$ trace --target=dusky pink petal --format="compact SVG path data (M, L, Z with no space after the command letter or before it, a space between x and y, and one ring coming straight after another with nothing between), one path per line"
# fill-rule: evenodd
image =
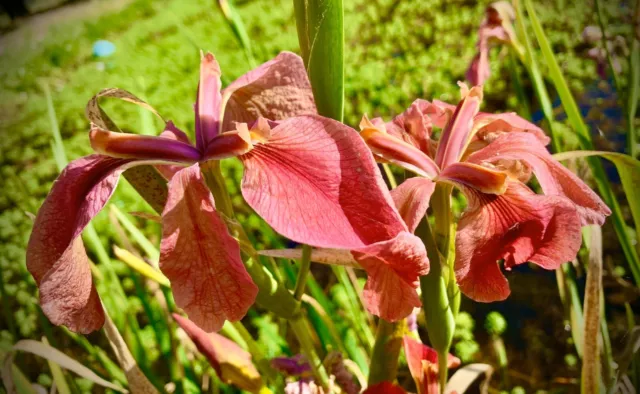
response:
M542 144L546 146L550 143L550 139L541 128L519 116L515 112L507 113L501 113L495 114L482 112L477 115L475 119L478 129L476 135L479 138L491 141L495 139L490 136L497 133L516 132L525 132L533 134Z
M201 57L200 74L196 106L196 146L201 152L205 149L210 141L220 133L220 121L222 100L221 91L221 71L218 63L213 54L207 53Z
M411 376L414 378L419 394L439 394L438 372L439 368L438 363L438 355L435 350L412 338L405 335L403 338L403 346ZM460 359L448 353L448 368L454 368L460 365Z
M484 194L469 188L463 189L468 200L469 205L459 221L456 239L456 251L455 272L461 291L475 301L486 302L504 300L510 293L508 282L501 272L498 261L504 258L506 270L528 261L547 269L556 269L564 262L572 260L576 255L581 243L580 219L574 205L565 197L536 195L522 183L512 181L504 195Z
M43 311L53 324L66 326L73 331L85 334L101 328L104 323L104 313L97 293L92 281L89 261L84 248L80 234L89 222L104 206L115 189L120 174L131 161L99 155L91 155L73 161L62 171L37 214L26 252L27 268L34 278L40 290L40 303Z
M546 195L558 195L566 197L576 205L583 225L590 224L603 225L606 216L610 215L611 211L595 192L588 187L585 183L568 169L554 159L534 134L517 132L503 134L486 147L470 155L467 161L473 163L494 163L500 160L521 160L527 163L532 169Z
M407 394L407 392L401 387L392 383L387 381L384 381L379 383L369 386L364 390L362 394Z
M506 172L500 171L477 164L466 162L458 162L448 166L438 175L438 180L452 183L455 185L463 185L471 187L483 193L500 194L504 193L507 187L507 182L508 176Z
M413 102L411 106L401 114L395 117L392 122L387 123L387 131L392 135L405 141L413 145L423 152L429 155L432 150L432 142L430 138L432 133L432 126L433 122L430 116L442 116L442 111L426 100L418 99Z
M488 58L489 58L488 49L483 49L482 51L477 53L472 60L465 74L465 78L470 84L475 85L483 85L489 78L491 74L490 64Z
M402 167L415 173L422 176L432 178L436 176L439 171L438 167L428 153L423 152L414 145L383 131L377 128L366 128L361 131L360 135L376 158L380 159L385 162L389 162Z
M464 150L468 143L473 129L473 122L474 118L478 112L482 99L482 88L477 86L472 88L460 102L442 132L437 149L435 162L440 168L444 168L450 164L458 161L464 152Z
M296 54L289 52L281 52L276 58L263 64L239 78L228 86L222 94L227 103L224 110L223 131L235 129L234 122L251 123L261 117L273 120L280 120L301 115L316 114L317 112L309 80L302 59Z
M429 273L429 263L424 245L417 237L403 230L395 238L369 245L351 252L360 265L364 268L368 275L367 281L363 293L367 308L371 313L388 321L396 321L409 315L414 308L422 306L416 290L419 284L419 276Z
M241 320L255 300L258 290L242 263L238 242L230 235L224 222L215 209L214 200L201 175L199 166L197 164L182 170L175 174L169 183L169 195L162 215L163 229L161 245L160 268L170 281L177 305L182 308L197 325L207 332L219 330L226 320L233 321Z
M235 384L238 388L255 392L261 388L263 383L259 373L252 361L251 355L234 342L217 333L207 333L190 320L174 313L173 317L179 325L187 334L194 343L199 351L204 355L215 370L219 378L226 383Z
M339 122L316 115L307 115L282 121L271 130L267 141L254 145L253 149L239 158L246 164L242 184L242 193L249 205L279 233L297 242L327 248L355 249L372 243L390 239L407 229L393 203L371 154L356 131Z
M391 195L397 209L408 227L409 232L413 233L421 220L423 220L428 209L431 196L435 188L435 183L426 178L419 177L415 177L406 180L400 185L391 191Z
M102 129L93 124L90 133L90 140L93 150L100 154L117 158L130 159L151 160L192 163L200 159L200 153L196 148L189 144L172 139L156 136L138 135L126 133L114 132Z

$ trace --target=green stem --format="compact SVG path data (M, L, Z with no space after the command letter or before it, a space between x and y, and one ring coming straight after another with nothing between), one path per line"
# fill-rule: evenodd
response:
M301 316L298 317L290 321L290 325L300 344L302 352L310 363L315 377L320 380L318 382L325 389L329 387L329 378L324 367L320 361L310 336L309 334L310 330L306 320Z
M311 261L311 247L307 245L303 245L302 252L302 257L294 291L294 298L299 302L302 298L303 293L304 295L306 284L306 280L308 276L310 271Z
M405 330L405 324L404 320L393 323L380 319L377 331L370 364L370 370L368 382L369 386L385 381L393 382L396 378L397 374L398 359L402 345L402 337Z
M440 390L444 390L448 373L447 362L449 350L452 342L455 325L454 311L455 307L449 299L449 287L447 279L451 270L445 270L451 234L451 220L450 199L451 187L446 185L437 185L431 200L431 204L436 221L436 233L432 233L430 225L426 219L421 222L416 230L416 234L421 238L426 247L431 269L429 274L420 278L423 306L425 313L427 330L432 347L437 351L439 364ZM456 280L453 278L449 278L449 283Z

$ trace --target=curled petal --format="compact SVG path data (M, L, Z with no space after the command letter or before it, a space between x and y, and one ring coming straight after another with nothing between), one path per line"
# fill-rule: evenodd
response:
M187 135L183 131L179 129L170 121L168 121L165 126L165 130L160 134L160 137L170 139L188 144L191 144ZM167 164L165 165L156 165L155 167L165 179L170 180L175 173L181 170L184 166Z
M97 155L92 155L72 161L62 172L54 184L49 194L38 212L29 241L26 254L27 268L34 278L40 290L40 303L43 311L53 324L67 326L73 331L86 334L102 327L105 317L98 295L92 281L90 266L82 241L79 236L88 223L104 206L115 189L119 176L132 161Z
M449 165L459 160L467 145L470 139L473 128L473 120L479 109L482 99L482 88L477 86L471 89L459 103L447 124L443 130L439 143L435 162L440 168L444 168Z
M461 291L473 300L484 302L503 300L510 294L508 282L501 272L497 261L504 259L506 269L527 262L531 262L545 269L556 269L564 262L572 260L576 255L581 243L580 221L574 205L565 197L536 195L524 185L515 181L510 183L504 195L484 194L469 188L463 189L468 199L469 205L459 221L456 242L456 258L455 267L456 275Z
M198 88L198 93L196 105L196 145L199 150L204 150L207 146L209 142L219 134L222 98L221 97L221 73L219 65L215 58L210 52L201 57L200 74L200 80Z
M309 80L302 59L298 56L290 52L281 52L277 57L242 76L228 86L223 93L223 99L226 104L224 111L223 131L234 129L233 122L251 123L261 117L273 120L281 120L292 117L317 113Z
M406 228L392 201L373 158L356 131L339 122L315 115L308 115L282 121L271 130L267 141L254 145L253 149L239 158L246 164L242 184L242 193L249 205L279 233L295 241L319 247L347 249L353 249L394 237Z
M368 277L363 293L368 310L373 314L391 322L399 320L409 315L414 308L422 306L416 290L419 284L419 276L428 274L429 264L424 244L415 236L405 231L398 234L394 239L375 243L351 252L360 265L367 271Z
M438 181L444 181L453 183L457 185L463 185L471 187L483 193L498 194L504 193L507 187L507 173L476 164L465 162L458 162L450 165L443 170L438 177Z
M212 139L207 147L204 157L206 160L212 159L219 160L225 158L238 156L248 152L253 147L249 130L248 131L248 129L245 123L237 124L237 130L223 133Z
M485 148L480 150L469 156L468 162L477 163L495 163L501 160L521 160L527 163L532 169L546 195L557 195L566 197L576 205L583 224L603 224L606 216L610 215L611 211L594 191L589 188L585 183L569 170L554 159L534 135L527 133L509 133L501 136Z
M187 334L195 344L198 349L207 359L211 365L216 370L217 376L226 383L234 385L241 389L256 393L263 385L261 377L252 361L251 355L234 342L216 333L208 333L204 331L191 321L177 314L172 314L178 324Z
M423 219L428 209L431 196L435 188L435 183L428 179L420 177L415 177L406 180L396 188L391 191L392 198L399 212L406 224L410 232L413 233L421 220Z
M417 174L425 177L432 178L437 174L439 170L435 163L428 155L409 143L390 134L382 132L377 128L365 128L360 134L373 154L379 158L407 169Z
M387 126L389 133L395 137L403 139L404 141L413 145L423 152L429 154L432 149L431 135L433 122L432 117L436 118L444 115L443 111L426 100L419 99L414 101L410 107L404 112L393 119Z
M177 305L185 310L192 321L206 331L218 331L226 320L235 321L242 319L255 300L258 290L242 263L238 242L230 236L224 222L216 211L212 195L205 184L197 164L182 170L175 174L169 183L169 195L162 215L163 227L161 246L160 267L171 283Z
M93 125L90 132L90 140L92 148L98 153L108 156L119 158L128 158L144 160L173 161L191 163L198 161L200 158L200 152L190 144L167 138L153 136L137 135L133 134L108 131Z

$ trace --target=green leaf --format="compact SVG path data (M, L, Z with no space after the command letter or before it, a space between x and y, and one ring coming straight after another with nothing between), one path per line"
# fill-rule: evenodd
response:
M105 380L86 367L81 363L75 360L58 350L44 343L33 340L19 340L12 348L12 352L21 351L33 354L39 356L55 363L61 367L73 372L82 377L96 384L119 392L126 393L126 390ZM6 359L5 363L9 361Z
M59 365L54 362L50 360L47 360L49 367L51 371L53 380L55 384L57 391L61 394L70 394L71 392L68 384L65 378L62 370ZM48 346L49 344L47 340L44 336L41 341Z
M116 217L118 221L124 228L135 242L142 248L147 256L156 267L159 260L160 253L156 246L150 241L146 237L127 216L114 205L110 205L110 210Z
M536 37L549 71L549 75L554 84L570 123L579 140L582 149L590 151L594 148L590 133L581 115L577 104L571 93L540 22L537 17L533 8L531 0L524 0L525 5ZM603 167L599 160L595 158L589 158L588 162L594 176L596 183L605 203L611 208L614 227L617 235L634 277L636 284L640 286L640 257L626 231L625 221L617 199L612 190Z
M339 121L343 121L344 103L344 38L343 15L343 0L294 0L294 5L298 35L302 55L310 80L316 104L319 114Z

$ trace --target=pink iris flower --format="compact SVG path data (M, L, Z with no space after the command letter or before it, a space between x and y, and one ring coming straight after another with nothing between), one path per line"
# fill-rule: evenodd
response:
M183 308L193 322L208 332L220 329L225 320L235 321L241 319L255 300L258 290L243 265L238 242L231 236L200 171L199 163L233 157L240 159L245 167L241 190L246 202L279 233L297 242L328 248L361 249L365 261L376 260L369 255L400 255L394 262L401 273L416 267L417 275L429 266L419 239L409 233L393 203L371 154L357 132L341 123L317 115L309 82L301 58L291 53L282 53L273 60L246 74L221 91L220 69L212 54L202 56L196 107L196 144L192 145L185 134L168 121L161 136L143 136L110 131L105 122L92 123L90 137L92 146L97 153L71 162L60 175L38 213L27 248L27 266L40 288L40 302L47 317L56 325L66 325L73 331L87 333L100 328L104 321L104 312L91 277L90 266L80 235L87 224L105 205L115 189L121 172L133 166L152 164L169 179L168 194L162 215L163 234L161 244L160 269L170 280L177 305ZM91 119L101 119L95 106L87 113ZM381 275L388 269L382 264L370 263ZM131 95L125 92L120 96L133 102Z
M483 97L481 87L468 88L461 83L463 97L457 106L435 101L418 100L405 112L386 124L380 119L363 119L361 135L379 161L394 163L417 174L392 191L393 200L412 232L425 215L436 183L445 183L458 187L467 198L468 206L458 222L455 266L456 278L463 293L477 301L488 302L506 299L510 292L509 285L498 264L502 259L507 270L519 264L531 262L545 269L557 269L562 263L574 259L581 244L581 225L602 224L611 211L594 192L574 174L553 159L545 147L550 140L538 127L512 113L492 114L478 112ZM534 173L545 195L538 195L524 185ZM433 125L443 129L438 142L432 139Z

